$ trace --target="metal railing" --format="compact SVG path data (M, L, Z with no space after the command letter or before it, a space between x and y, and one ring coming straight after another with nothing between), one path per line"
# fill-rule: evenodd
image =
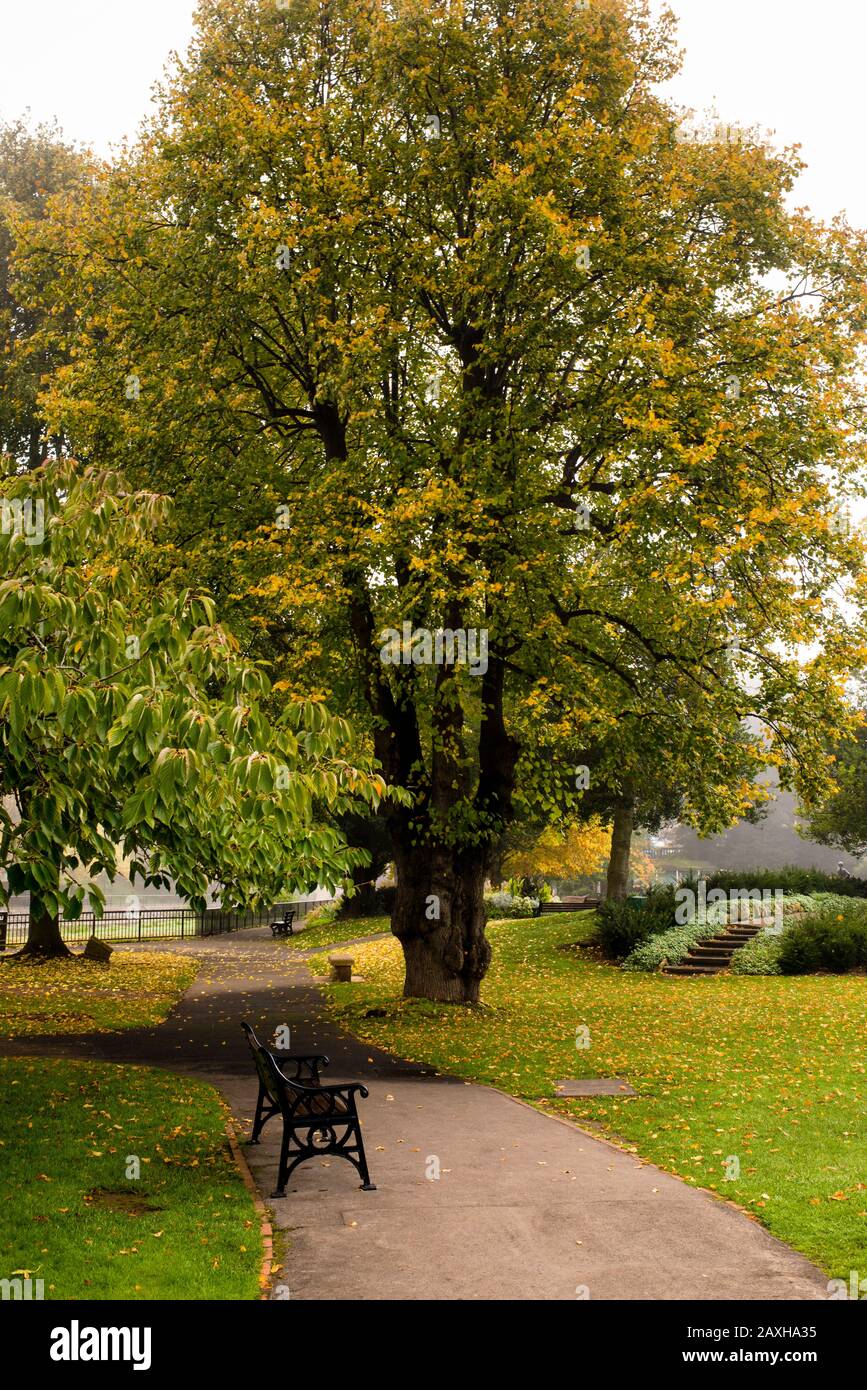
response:
M279 903L266 910L241 912L210 908L202 912L186 908L108 910L100 918L91 912L82 914L77 920L61 920L61 934L65 942L83 942L92 936L107 942L122 943L211 936L269 925L282 916L287 909L294 909L296 921L300 921L322 904L319 900L306 900ZM0 950L24 943L27 938L29 919L28 913L6 913L0 910Z

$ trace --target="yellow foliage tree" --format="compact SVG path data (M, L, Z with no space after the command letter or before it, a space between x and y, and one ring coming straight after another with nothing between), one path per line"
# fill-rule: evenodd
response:
M530 846L510 852L504 860L504 869L511 876L564 878L577 878L601 871L608 857L610 842L610 828L603 825L597 818L585 824L573 824L563 829L546 827Z

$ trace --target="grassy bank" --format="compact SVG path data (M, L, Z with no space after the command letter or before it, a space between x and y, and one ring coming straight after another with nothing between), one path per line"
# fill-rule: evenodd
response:
M361 1038L453 1074L485 1082L624 1139L645 1159L744 1206L775 1234L839 1277L867 1267L867 1172L864 1165L864 1113L867 1042L864 1027L867 980L862 976L672 978L623 972L579 951L557 949L586 935L593 923L590 913L490 924L488 933L495 953L479 1010L463 1010L400 999L403 975L400 946L391 940L358 947L357 968L367 983L329 987L332 1006L342 1021ZM563 1077L626 1076L640 1096L568 1101L555 1098L554 1083ZM372 1006L385 1014L366 1017Z
M146 1068L38 1059L4 1059L0 1061L0 1278L29 1277L43 1281L45 1299L251 1299L257 1297L261 1247L258 1220L250 1197L230 1157L225 1134L225 1109L212 1087Z
M5 961L0 964L0 1038L67 1033L103 1032L152 1025L162 1021L195 977L197 966L191 958L165 953L139 953L115 952L109 965L77 958L52 961Z
M317 924L304 929L291 938L287 938L287 944L294 949L303 950L336 944L390 932L390 925L388 917L368 917L362 918L338 920L328 923Z

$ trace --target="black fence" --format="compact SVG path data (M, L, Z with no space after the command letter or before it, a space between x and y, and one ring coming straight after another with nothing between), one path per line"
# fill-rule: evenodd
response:
M286 910L293 909L297 923L322 904L317 900L277 903L268 910L243 912L212 909L201 912L185 908L109 910L98 918L92 913L84 913L75 921L61 921L61 935L66 942L83 942L92 936L107 942L123 943L213 936L236 931L266 926L283 916ZM0 910L0 949L25 943L27 937L29 917L27 913L5 913Z

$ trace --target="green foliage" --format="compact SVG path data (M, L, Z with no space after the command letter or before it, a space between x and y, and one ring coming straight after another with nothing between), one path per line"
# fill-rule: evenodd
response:
M736 951L732 959L731 972L736 975L771 976L782 974L780 959L787 928L780 934L765 930L760 932L743 946Z
M637 945L651 934L650 924L639 907L625 902L603 902L597 910L595 936L605 956L612 961L621 960L631 952Z
M334 888L362 857L319 812L326 803L336 814L363 803L376 807L386 789L381 779L349 760L350 728L316 701L287 701L281 709L267 708L272 688L263 668L242 659L232 636L216 624L211 599L149 585L146 563L151 536L165 512L165 498L129 492L120 477L65 461L5 482L0 500L28 506L41 523L31 536L14 527L0 533L0 795L0 861L8 877L0 896L29 890L48 917L80 915L86 891L99 907L95 875L116 873L118 849L149 882L162 883L170 873L183 896L202 907L209 881L221 883L225 905L256 906L319 882Z
M303 923L304 930L315 930L321 927L329 927L337 920L340 908L340 902L336 900L325 902L308 914Z
M622 902L607 901L602 903L596 913L595 935L606 959L617 961L629 956L639 944L648 938L667 931L674 924L675 904L675 890L673 886L652 887L648 892L643 906Z
M810 894L824 892L850 897L867 897L867 880L846 878L814 869L787 866L777 869L756 868L721 871L709 875L707 879L707 889L721 888L727 891L734 889L780 890L787 895Z
M0 127L0 350L0 454L9 453L22 467L35 468L41 462L46 446L44 420L37 401L41 383L55 373L68 358L74 331L74 312L70 301L52 317L51 334L38 345L34 340L44 322L44 312L22 302L14 287L12 264L19 218L41 224L50 214L52 197L59 195L80 196L90 172L90 160L67 144L56 127L43 124L32 130L22 118ZM56 284L64 275L63 257L44 263L43 276Z
M863 726L857 731L855 738L842 742L837 746L833 774L833 792L809 817L808 828L811 837L823 844L837 846L850 853L860 857L867 851L867 727Z
M623 962L622 969L629 971L658 971L665 963L676 964L685 958L694 944L711 934L707 921L696 921L674 926L640 941Z
M818 972L843 973L867 967L867 911L862 904L850 903L840 908L826 908L814 915L809 915L792 924L783 935L778 959L781 973L787 975L798 975Z
M751 772L779 757L806 782L824 781L823 736L848 720L838 683L852 640L838 610L816 598L858 566L861 546L828 527L827 509L862 463L858 362L865 282L861 239L786 211L800 161L745 130L737 141L678 141L679 114L658 93L679 62L670 17L654 22L641 4L577 9L572 0L477 2L472 16L404 1L384 8L347 0L323 24L317 3L277 7L227 0L200 7L196 46L170 76L142 145L83 197L58 201L51 227L34 224L16 261L22 284L42 309L74 304L82 330L73 362L47 385L51 418L99 456L132 457L142 484L169 486L182 497L173 565L194 570L261 637L281 643L294 680L331 691L376 742L385 775L416 795L403 846L470 846L497 836L510 811L512 766L542 813L583 806L562 751L578 726L604 755L594 786L659 765L695 824L721 829L751 801ZM381 632L402 622L485 628L492 652L487 677L381 663ZM726 654L736 635L763 736L744 733L742 694ZM132 408L121 388L123 369L141 374L142 395ZM827 637L826 650L805 669L796 652ZM61 252L68 272L59 287L43 277Z
M572 754L597 749L591 786L615 791L649 767L692 825L720 830L753 804L757 772L774 763L816 796L826 787L826 740L852 723L842 681L859 651L861 542L829 524L831 507L863 469L864 239L841 223L828 229L787 207L801 161L746 129L735 139L678 140L681 112L662 95L679 62L672 16L637 2L577 7L573 0L474 0L471 20L460 6L342 0L324 15L319 0L276 5L222 0L200 6L190 58L173 66L140 144L86 189L22 230L15 262L22 294L40 313L47 348L57 347L71 305L76 329L70 362L46 380L45 411L86 456L132 462L137 486L170 490L180 501L166 566L196 579L259 646L278 646L293 687L335 698L412 808L389 819L397 859L452 882L456 862L477 881L522 792L543 821L587 809ZM486 634L485 667L385 661L384 635L403 626ZM472 999L487 953L467 918L431 934L418 919L418 952ZM655 819L671 801L639 792L639 816ZM821 599L836 588L853 588L848 608ZM122 390L127 372L142 384L134 402Z

